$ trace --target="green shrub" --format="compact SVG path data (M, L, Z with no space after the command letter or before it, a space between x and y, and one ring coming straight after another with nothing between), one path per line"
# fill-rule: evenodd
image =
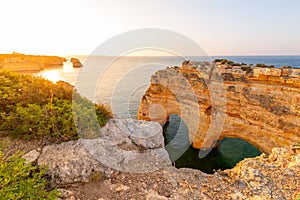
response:
M222 59L216 59L212 62L217 63L222 61Z
M280 68L285 69L293 69L293 67L291 66L287 66L285 65Z
M95 104L80 95L74 90L72 86L64 82L59 82L55 84L49 81L29 75L22 75L4 71L0 71L0 103L0 131L6 131L9 135L21 138L42 138L50 142L57 142L73 140L79 138L77 131L78 130L79 134L87 136L92 134L95 136L95 131L99 132L99 127L104 125L111 116L109 109L101 104ZM99 123L99 126L94 125Z
M214 61L215 63L220 62L222 64L227 64L233 66L238 66L242 65L239 63L235 63L232 61L225 59L215 59Z
M228 61L229 60L223 59L221 62L221 64L226 64Z
M300 193L296 196L296 200L300 200Z
M259 63L255 65L255 67L266 68L273 68L276 66L272 65L269 65L269 66L265 64L261 64Z
M239 63L233 63L232 66L241 66L241 64Z
M31 164L25 164L25 159L20 158L17 154L5 159L3 155L0 151L0 199L10 200L25 199L56 199L59 193L55 190L47 191L47 182L44 178L45 173L46 169L41 167L40 169L35 166Z

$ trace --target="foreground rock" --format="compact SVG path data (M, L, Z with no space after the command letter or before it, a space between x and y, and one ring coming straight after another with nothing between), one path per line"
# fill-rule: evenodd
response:
M109 121L101 131L101 137L97 139L85 139L47 146L41 149L34 150L23 156L29 161L48 166L48 173L53 186L61 187L62 199L164 199L239 199L293 199L300 191L300 152L298 144L292 145L290 149L280 148L273 148L269 156L263 154L255 158L246 159L237 164L233 169L219 171L212 175L204 173L198 170L188 169L180 169L170 166L169 158L163 147L163 141L161 128L157 123L144 121L115 119Z
M65 63L66 59L62 57L54 56L45 56L31 55L27 55L16 53L12 53L14 54L0 54L0 69L3 70L7 70L17 72L37 72L42 70L46 68L55 67L62 67L64 61Z
M22 156L31 162L37 162L38 165L45 165L49 167L48 174L50 176L52 185L60 186L70 184L88 182L94 177L109 177L112 172L116 170L136 173L154 171L171 165L168 154L164 148L164 141L161 127L158 123L134 120L130 119L127 120L115 119L109 121L101 131L101 137L97 139L84 139L46 146L42 149L41 153L34 150Z
M59 145L53 145L44 147L42 152L39 157L37 161L38 165L45 165L49 167L48 175L50 176L52 185L63 185L79 183L85 182L89 182L92 176L95 175L105 176L106 168L99 162L95 159L89 153L84 147L80 141L73 141L71 142L63 143Z
M228 64L203 62L184 62L181 67L174 67L159 71L151 77L151 84L141 101L138 116L139 119L144 120L155 121L163 124L167 122L169 114L178 114L186 124L189 130L189 137L193 146L196 148L204 150L209 149L219 140L225 137L236 138L240 138L250 143L263 152L270 153L273 147L282 147L287 148L294 142L300 141L300 69L290 69L284 68L280 69L263 67L256 67L245 65L239 65L232 63Z
M212 175L205 174L198 170L188 169L177 169L173 167L167 167L159 171L138 174L136 173L114 172L109 179L68 188L76 198L84 199L150 199L176 200L187 199L207 199L211 200L218 199L257 199L262 200L285 199L295 199L295 196L300 193L300 165L299 158L300 154L283 148L274 148L269 156L263 155L255 158L245 159L232 169L218 172Z
M140 173L158 170L171 164L168 153L164 148L164 140L161 126L155 122L149 122L130 119L125 120L121 119L114 119L109 121L101 131L101 136L99 139L89 140L81 140L85 147L91 154L95 158L105 165L113 169L120 171L124 171L134 173Z

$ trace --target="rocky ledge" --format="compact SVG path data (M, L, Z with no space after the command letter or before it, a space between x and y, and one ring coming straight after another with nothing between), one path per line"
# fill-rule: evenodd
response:
M58 187L62 195L62 199L154 199L171 200L192 199L290 199L298 195L300 182L300 147L295 145L288 149L282 148L273 148L270 155L263 154L257 157L243 160L232 169L217 172L211 175L203 173L199 170L187 169L177 169L171 166L167 153L163 147L163 140L161 127L158 123L144 121L115 119L110 121L101 131L101 137L97 139L83 139L49 146L31 151L23 156L29 162L33 162L39 165L46 165L49 169L47 173L53 186ZM142 154L151 150L152 154Z
M263 152L271 153L273 147L280 147L287 148L295 142L300 141L300 69L293 69L289 67L277 68L273 68L262 65L252 66L250 65L219 61L215 62L194 62L184 61L181 67L168 67L167 69L156 72L151 78L151 84L142 98L139 109L138 115L138 119L158 122L161 124L167 123L169 114L178 114L188 127L190 140L193 147L204 150L209 149L219 140L225 137L236 138L240 138L250 143Z

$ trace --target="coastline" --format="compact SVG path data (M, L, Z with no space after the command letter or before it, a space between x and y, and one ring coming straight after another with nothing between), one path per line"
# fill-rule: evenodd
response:
M286 148L273 148L269 151L269 155L263 154L255 158L246 159L238 163L234 168L223 171L218 171L212 175L206 174L198 170L186 169L177 169L169 165L153 172L137 174L101 168L96 174L88 173L84 170L78 171L74 170L74 166L92 167L89 172L93 172L93 167L99 164L99 160L93 160L94 156L89 154L79 147L81 142L76 140L75 142L64 142L60 144L56 144L38 147L33 147L34 152L28 153L35 156L39 155L31 162L36 163L43 163L36 160L40 158L54 166L54 171L48 171L49 174L55 173L52 178L62 177L65 178L73 175L78 178L71 178L69 182L63 184L57 187L65 194L64 198L82 197L88 193L92 196L105 194L107 198L121 198L137 197L170 199L183 198L194 198L198 199L211 197L218 198L263 198L267 199L284 197L290 198L297 194L298 188L292 184L300 185L299 166L299 151L287 145ZM273 71L268 68L261 68L253 73L255 81L264 81L268 80L280 82L282 80L276 74L278 70L274 69ZM197 78L192 74L195 73L194 66L188 64L182 67L187 70L186 74L188 78ZM135 142L130 142L134 147L123 145L122 147L130 151L145 151L145 149L136 149ZM250 83L240 78L237 80L228 80L232 83L236 83L248 84ZM98 187L100 184L105 190L91 190L92 187ZM71 155L82 155L86 160ZM144 158L140 164L147 165ZM124 125L124 128L131 129L131 126ZM149 144L147 140L139 144ZM284 84L294 84L291 82L282 82ZM230 70L226 65L225 73ZM54 157L49 157L49 150ZM70 151L61 151L70 148ZM113 133L116 131L108 131L108 133ZM136 122L138 128L140 122ZM118 126L112 126L112 130ZM281 76L284 69L282 69L280 75ZM163 142L162 137L159 142ZM149 183L149 187L144 185ZM62 157L60 160L57 155ZM149 162L154 161L152 158ZM148 183L151 178L152 182ZM256 80L262 78L264 80ZM156 159L160 159L159 155ZM86 190L82 189L86 186ZM57 180L64 180L60 178Z
M57 56L35 55L27 55L18 53L14 53L12 54L0 54L0 70L8 70L13 72L26 73L36 73L41 71L44 69L63 67L64 63L68 60L66 58ZM82 65L78 59L76 58L70 58L70 60L74 67L82 67Z

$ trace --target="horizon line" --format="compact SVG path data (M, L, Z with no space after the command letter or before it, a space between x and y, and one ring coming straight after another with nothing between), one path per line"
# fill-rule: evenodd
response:
M206 55L182 55L182 57L222 57L241 56L258 56L256 57L263 56L300 56L300 54L222 54L208 54ZM47 54L42 54L25 53L15 52L17 53L27 55L35 55L40 56L38 55L45 56L64 56L68 57L73 56L94 56L113 57L117 57L121 55L113 55L89 54ZM134 55L122 55L120 56L123 57L174 57L178 55L175 55ZM0 53L0 55L10 55L14 53L12 53Z
M228 56L226 57L231 56L300 56L300 54L239 54L233 55L235 54L232 54L228 55L184 55L181 57L205 57ZM66 55L60 55L63 56L95 56L112 57L117 57L121 55L110 55L92 54L68 54ZM178 55L171 56L173 55L135 55L133 56L129 55L125 55L120 57L174 57Z

